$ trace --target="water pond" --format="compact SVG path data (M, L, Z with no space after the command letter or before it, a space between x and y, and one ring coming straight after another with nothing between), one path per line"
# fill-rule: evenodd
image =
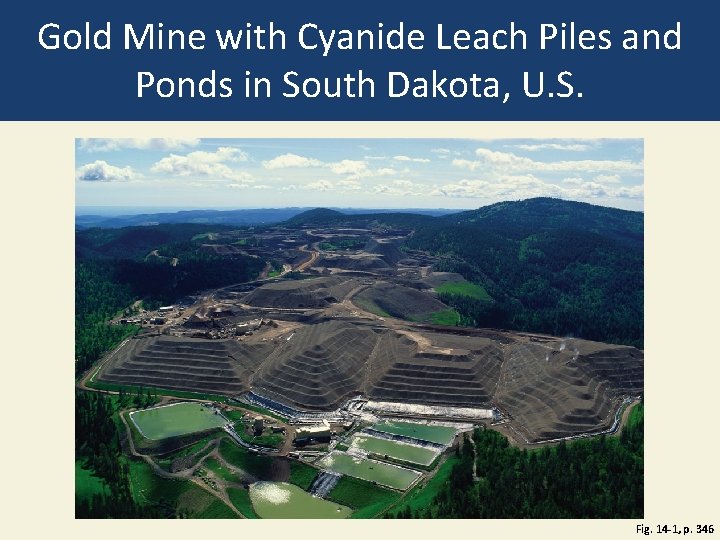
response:
M249 494L255 511L261 518L272 519L283 518L296 519L300 518L323 519L335 518L339 519L349 517L353 510L349 508L311 495L295 485L282 482L257 482L249 486Z
M145 438L155 440L201 431L215 427L222 427L227 421L222 415L216 414L213 409L194 402L181 403L137 411L130 414L132 420Z
M369 436L361 433L353 436L350 444L351 448L358 448L365 451L400 460L423 465L430 465L439 454L439 450L432 448L427 448L385 439Z
M374 460L354 456L338 451L334 451L319 462L320 466L337 472L400 490L406 490L422 474L416 471Z
M391 434L402 435L439 444L448 445L453 441L457 430L452 427L412 422L394 421L385 421L372 426L373 429Z

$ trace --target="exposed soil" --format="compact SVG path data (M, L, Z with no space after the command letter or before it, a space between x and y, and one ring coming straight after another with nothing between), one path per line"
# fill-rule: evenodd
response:
M87 376L101 381L235 396L251 389L296 408L321 411L334 410L350 397L361 395L377 400L454 406L497 407L508 422L506 429L517 439L533 442L600 431L611 426L624 398L643 394L644 356L638 349L580 340L488 329L442 327L416 321L428 320L427 315L448 308L428 289L450 281L461 281L459 274L431 272L432 256L418 252L400 252L392 232L385 231L365 244L365 249L342 253L318 253L319 238L368 236L368 230L345 230L341 233L326 229L294 234L294 265L286 263L281 274L315 268L319 272L309 279L266 279L204 292L184 314L194 318L206 337L174 337L189 329L173 319L161 329L164 334L128 340ZM267 249L288 250L281 232L265 234L262 239ZM262 319L273 323L254 326L254 331L235 336L234 328L243 322ZM418 270L399 272L398 262L414 261ZM303 235L314 240L302 245Z

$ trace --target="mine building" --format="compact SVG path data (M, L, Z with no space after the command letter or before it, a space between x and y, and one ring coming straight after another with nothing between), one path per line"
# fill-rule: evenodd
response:
M325 442L329 441L332 435L332 432L329 425L319 424L321 425L305 426L297 428L295 438L295 442L304 444L314 440L318 442Z

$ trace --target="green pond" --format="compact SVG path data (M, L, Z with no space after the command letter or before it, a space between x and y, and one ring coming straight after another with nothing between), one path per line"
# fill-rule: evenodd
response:
M413 463L424 465L430 465L439 453L437 450L412 445L365 435L363 434L356 434L352 439L350 446L358 448L370 452Z
M424 424L412 422L390 421L384 421L371 427L376 430L392 434L402 435L439 444L448 445L452 442L457 430L453 427Z
M305 518L325 519L332 518L348 518L353 511L349 508L311 495L295 485L282 482L257 482L250 485L249 494L255 512L262 518L268 519L279 518L288 518L292 519Z
M186 402L139 411L131 413L132 420L146 439L157 440L223 426L227 421L222 415L216 414L212 408L202 406L198 403Z
M319 466L344 474L401 490L407 489L422 474L416 471L374 460L355 457L345 453L334 451L319 462Z

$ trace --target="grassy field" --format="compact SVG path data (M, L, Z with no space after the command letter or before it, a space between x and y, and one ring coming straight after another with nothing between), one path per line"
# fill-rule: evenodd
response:
M204 461L202 467L203 467L211 471L215 474L220 478L228 482L239 483L242 481L240 477L222 465L217 459L210 457Z
M236 514L221 501L209 493L189 481L168 479L156 476L148 464L141 460L129 460L131 487L134 498L139 504L158 503L165 507L168 517L174 517L179 516L195 518L237 518Z
M232 409L231 410L223 411L223 415L230 420L234 422L239 422L243 420L243 416L247 413L245 411Z
M464 281L462 282L451 282L445 283L435 288L435 290L439 293L467 296L478 300L491 301L491 298L484 288L471 282Z
M448 309L420 315L415 315L407 317L407 319L414 322L427 323L448 326L455 326L460 322L460 317L456 310L449 308Z
M205 447L207 443L217 438L217 434L212 434L201 439L196 442L169 454L163 457L173 459L190 455L197 453ZM212 450L212 446L206 450L208 452Z
M154 460L164 469L170 471L171 465L176 459L195 454L191 462L194 464L214 450L214 445L207 446L208 442L216 438L216 435L210 435L212 436L206 437L195 443L165 455L162 458ZM204 452L199 451L204 449Z
M221 442L219 449L221 455L228 463L253 475L261 477L267 474L272 464L272 458L265 456L251 453L232 442L225 437Z
M263 435L252 437L249 442L252 444L268 448L273 448L277 449L281 447L284 441L284 436L280 434L266 434L268 435Z
M454 326L458 324L460 320L459 314L454 309L450 308L445 310L444 310L433 313L430 315L429 320L432 324L444 325L449 326Z
M381 317L391 317L393 316L382 309L373 302L369 300L356 296L352 298L352 302L362 309L366 311Z
M219 499L215 499L211 504L194 517L201 519L237 519L238 517L228 506Z
M243 441L251 444L268 448L273 448L277 449L281 447L285 439L285 437L281 434L266 434L255 436L248 434L244 425L241 424L236 426L236 431Z
M235 508L248 518L255 519L259 518L254 509L251 502L248 490L237 488L229 488L227 492L230 499Z
M75 489L76 499L89 499L95 494L110 494L107 486L103 480L94 475L94 473L90 470L82 468L82 463L79 461L75 461Z
M237 406L248 411L258 412L259 413L273 418L280 421L285 422L289 419L288 418L277 414L269 410L259 406L245 403L238 403L237 401L233 401L232 405Z
M343 476L327 497L329 499L340 504L355 509L351 518L373 518L393 504L400 498L400 494L377 486L369 482L347 476Z
M440 488L449 481L450 474L454 465L459 462L459 458L453 455L446 460L440 467L435 475L424 485L421 483L410 490L401 503L392 509L393 513L408 507L413 511L426 508L435 497Z
M290 461L290 475L289 482L298 486L307 491L318 474L318 470L311 466L294 460Z
M90 388L114 392L118 392L122 387L129 395L134 395L139 387L144 395L149 390L152 394L156 394L159 396L163 396L212 401L224 403L228 400L227 396L222 395L165 389L157 387L123 385L98 381L88 382L85 384Z

